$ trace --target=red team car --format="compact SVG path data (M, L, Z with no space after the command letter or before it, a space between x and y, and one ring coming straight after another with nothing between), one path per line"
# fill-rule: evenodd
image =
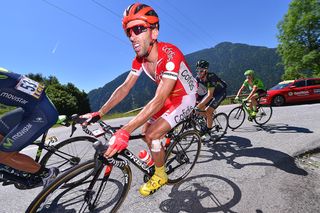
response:
M308 78L306 79L302 79L283 81L271 88L267 92L267 96L261 98L260 103L268 105L280 106L289 103L293 103L313 101L320 101L320 78Z

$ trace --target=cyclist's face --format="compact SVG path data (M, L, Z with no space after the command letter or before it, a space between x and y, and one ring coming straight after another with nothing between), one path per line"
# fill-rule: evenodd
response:
M132 44L134 50L139 57L145 56L147 52L151 41L152 41L152 30L148 27L147 23L141 20L136 20L129 22L127 25L126 32Z
M197 70L197 74L200 79L204 79L206 76L208 69L202 68L197 68L196 72Z
M246 78L250 81L252 81L253 77L252 75L247 75Z

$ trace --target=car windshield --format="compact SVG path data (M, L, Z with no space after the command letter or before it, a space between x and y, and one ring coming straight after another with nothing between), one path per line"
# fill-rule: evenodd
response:
M286 87L290 84L292 83L291 82L287 83L281 83L276 85L269 89L272 90L278 90L282 89Z

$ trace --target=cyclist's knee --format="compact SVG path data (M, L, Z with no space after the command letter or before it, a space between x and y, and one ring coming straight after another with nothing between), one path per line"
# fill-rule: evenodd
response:
M145 140L149 146L150 147L151 147L152 141L159 138L161 136L157 136L159 135L155 132L153 131L146 131L145 134Z

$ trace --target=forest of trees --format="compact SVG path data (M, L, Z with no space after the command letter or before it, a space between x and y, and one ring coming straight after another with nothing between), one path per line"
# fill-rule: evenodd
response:
M279 41L278 52L282 59L285 70L283 77L285 79L294 79L304 77L320 77L320 0L293 0L290 4L289 9L283 20L280 21L278 25L279 33L278 37Z
M89 101L87 95L84 91L80 91L76 86L71 83L67 83L65 86L61 84L55 76L44 77L40 74L28 74L27 76L32 79L36 81L44 83L46 86L46 92L48 96L54 104L60 114L71 115L75 113L82 114L86 113L91 111Z

